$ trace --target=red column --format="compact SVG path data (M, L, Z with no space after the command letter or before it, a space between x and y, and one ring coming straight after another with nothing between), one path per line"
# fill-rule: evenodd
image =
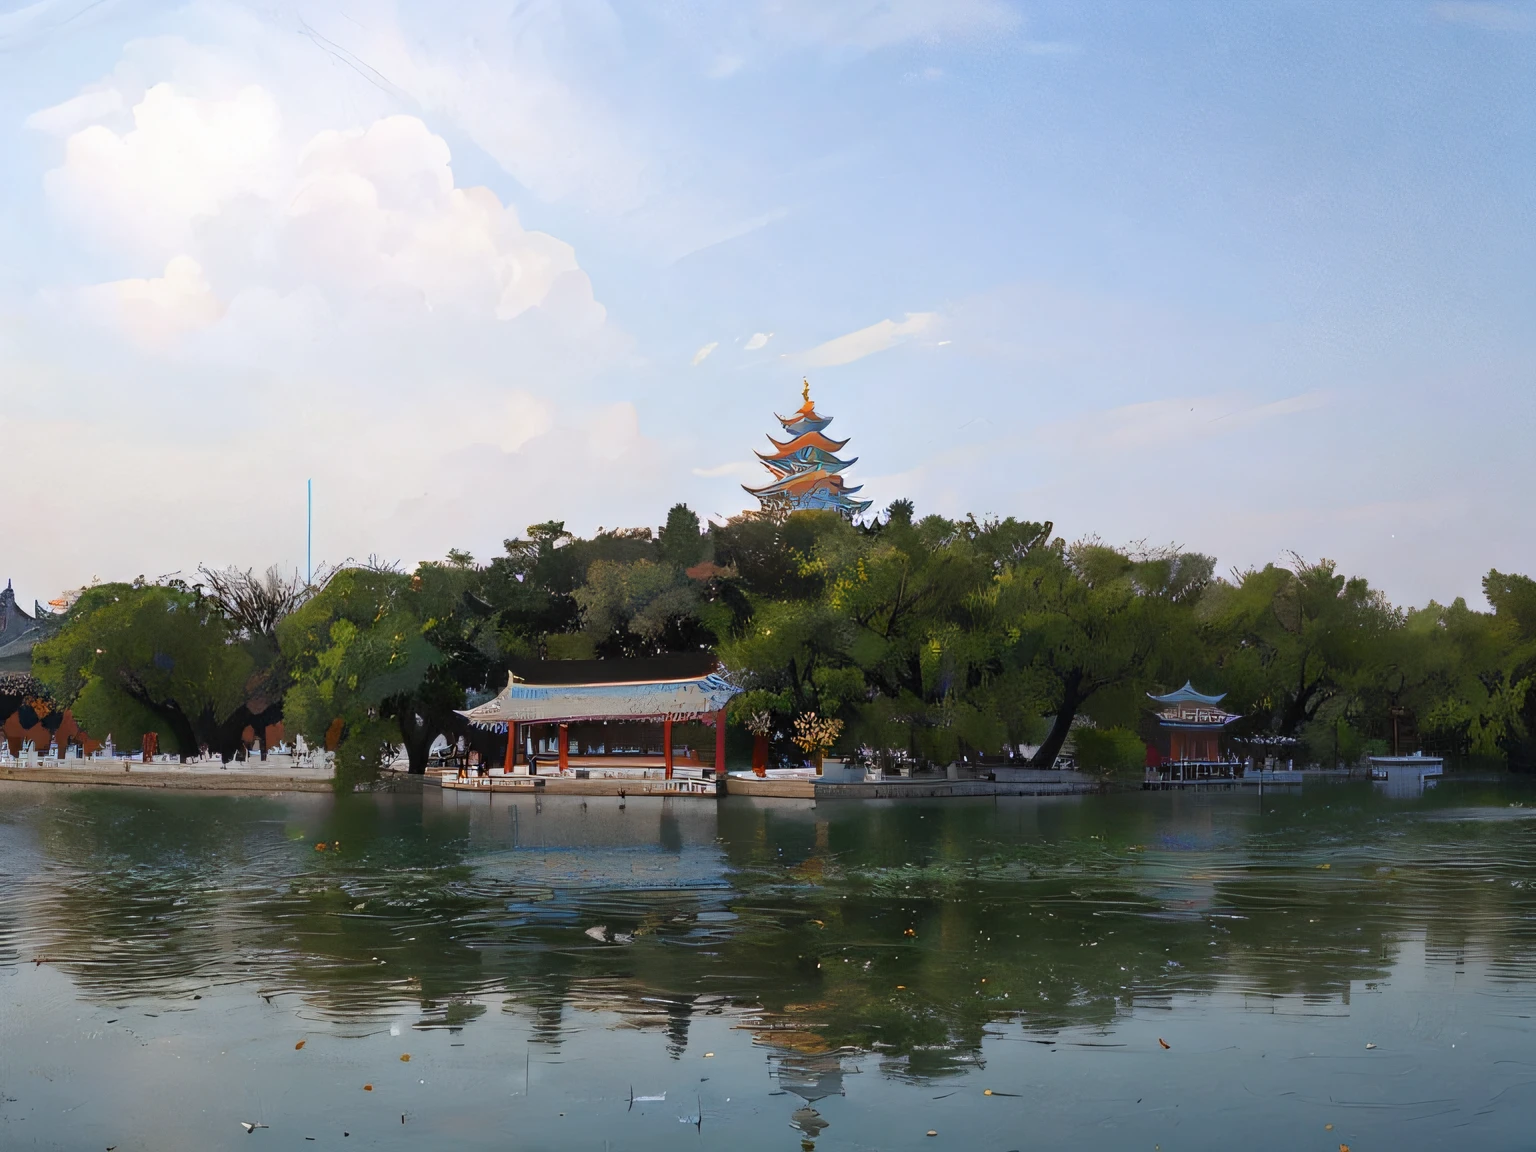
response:
M717 712L715 720L715 761L714 766L717 776L723 776L726 771L726 710L722 708Z
M754 774L760 777L765 777L768 760L769 743L767 734L754 734L753 755L752 765Z
M665 778L669 780L673 778L673 759L672 732L673 720L669 717L663 720L663 731Z
M517 732L517 726L515 722L508 722L508 740L504 763L504 773L511 775L515 762L515 752Z
M560 723L558 729L558 738L559 770L562 774L567 771L569 763L569 726L565 723Z

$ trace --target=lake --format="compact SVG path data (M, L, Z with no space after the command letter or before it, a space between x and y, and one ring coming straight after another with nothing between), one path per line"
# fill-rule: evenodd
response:
M0 790L0 1147L52 1149L741 1149L1231 1149L1528 1148L1536 1091L1536 790L1519 780L1447 781L1420 798L1388 798L1367 783L1323 783L1286 795L1138 793L1095 797L889 803L479 796L435 790L350 797L181 794L9 784Z

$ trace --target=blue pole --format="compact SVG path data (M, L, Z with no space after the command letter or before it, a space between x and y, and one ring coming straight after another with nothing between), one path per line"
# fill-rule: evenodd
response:
M306 540L306 584L312 584L312 533L313 511L313 483L312 478L307 480L307 517Z

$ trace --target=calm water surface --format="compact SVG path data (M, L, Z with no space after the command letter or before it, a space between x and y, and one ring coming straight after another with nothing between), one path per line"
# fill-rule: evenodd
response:
M1389 799L1365 785L1323 785L1285 796L1139 794L1092 798L895 804L553 798L540 802L436 792L351 798L194 796L9 784L0 789L0 1147L76 1149L777 1149L1231 1149L1303 1149L1528 1148L1536 1095L1536 793L1516 782L1448 782L1422 799Z

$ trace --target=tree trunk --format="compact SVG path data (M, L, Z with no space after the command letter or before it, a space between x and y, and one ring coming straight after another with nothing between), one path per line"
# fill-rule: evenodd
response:
M435 734L433 726L408 707L397 715L397 722L407 754L408 764L408 774L425 775L428 755Z
M1029 768L1051 768L1060 752L1069 733L1075 716L1087 697L1081 690L1083 677L1081 671L1075 670L1063 678L1062 701L1053 722L1051 730L1046 739L1029 762Z

